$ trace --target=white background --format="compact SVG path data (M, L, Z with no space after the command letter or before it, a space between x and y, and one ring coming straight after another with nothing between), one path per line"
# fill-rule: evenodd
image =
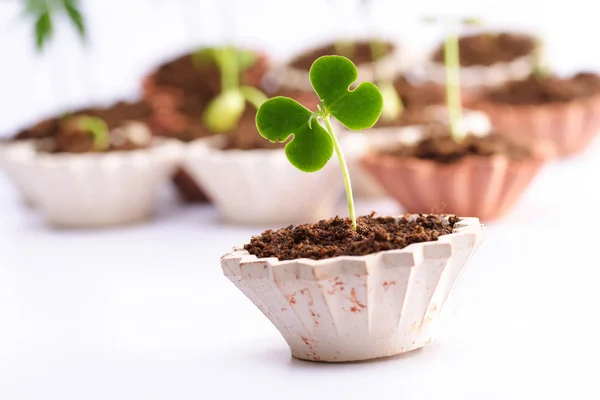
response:
M182 207L167 190L157 206L156 219L147 225L100 231L59 231L48 228L34 212L25 208L10 185L0 178L0 400L114 400L129 399L162 400L262 398L267 399L462 399L472 400L558 398L599 399L600 391L596 382L600 355L598 309L600 299L597 231L600 221L597 211L600 143L595 146L580 157L551 164L539 176L516 209L504 219L489 225L488 239L477 254L446 307L439 339L423 350L382 361L341 365L312 364L291 359L285 342L265 318L221 273L218 257L265 227L243 228L221 225L217 213L209 206ZM70 105L135 96L139 78L158 61L201 42L223 40L217 4L236 4L234 40L263 45L280 58L293 53L297 46L354 29L330 12L326 1L264 1L85 0L91 33L90 47L83 51L68 28L60 29L51 48L41 57L34 56L27 24L15 21L17 0L0 1L0 111L0 132L8 133L28 121ZM543 32L550 43L550 59L561 73L600 66L600 57L595 50L596 15L581 1L547 3L510 0L503 2L455 2L463 11ZM377 2L378 28L420 49L435 36L414 22L420 11L444 11L445 1L411 4L390 0ZM359 212L400 213L393 202L359 203ZM341 202L338 213L346 212Z

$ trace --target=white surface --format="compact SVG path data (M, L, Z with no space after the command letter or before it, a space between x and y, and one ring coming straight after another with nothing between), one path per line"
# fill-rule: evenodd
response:
M597 322L600 278L597 228L600 218L596 208L600 201L596 178L600 165L600 141L580 159L553 164L545 170L517 208L502 221L488 226L488 237L472 261L445 308L439 339L423 350L387 360L357 364L325 365L291 360L287 344L260 311L222 275L218 259L235 244L242 244L261 229L220 226L215 212L209 207L179 208L166 194L158 212L160 218L148 225L104 231L55 231L45 227L34 213L23 208L10 188L0 182L0 354L0 398L8 400L131 400L233 399L260 396L264 399L443 399L472 400L556 398L599 399L600 389L596 383L600 350L600 327ZM359 203L359 213L366 213L375 207L382 213L397 211L391 202ZM578 219L577 213L589 213L588 220ZM572 236L565 233L580 230Z

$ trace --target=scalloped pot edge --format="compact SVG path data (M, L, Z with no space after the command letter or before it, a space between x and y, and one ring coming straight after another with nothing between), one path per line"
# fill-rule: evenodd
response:
M419 348L430 342L434 336L440 311L471 257L485 238L485 228L477 218L464 218L455 225L454 233L439 237L438 241L412 244L403 249L385 251L362 256L344 256L321 260L302 259L283 261L272 258L259 259L239 247L220 258L223 272L263 313L278 329L288 344L294 357L307 360L333 362L356 361L389 356Z

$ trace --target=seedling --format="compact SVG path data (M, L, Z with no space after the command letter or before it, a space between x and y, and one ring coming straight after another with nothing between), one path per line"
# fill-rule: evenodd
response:
M279 96L269 99L260 106L256 118L257 129L262 136L272 142L285 142L293 135L292 140L285 145L285 154L292 165L304 172L316 172L325 166L335 151L341 168L347 197L348 209L353 229L356 229L356 219L350 179L346 162L330 120L331 115L346 128L357 131L372 127L378 121L383 105L383 98L377 86L369 82L363 82L353 90L348 89L356 81L358 74L356 66L348 59L342 56L322 56L314 62L309 72L309 77L313 88L320 100L317 111L312 112L293 99Z
M545 79L550 75L550 71L545 61L543 45L541 38L536 37L534 40L534 45L532 61L532 68L534 76L539 80Z
M91 135L93 139L93 148L97 151L106 151L110 146L110 139L108 126L102 118L85 115L66 117L65 122L67 129L71 129Z
M444 57L446 76L446 99L448 114L449 114L451 135L454 141L460 142L466 137L466 132L461 124L462 118L462 105L460 81L459 39L455 29L450 29L446 35L444 43ZM457 25L478 26L482 23L477 19L471 18L464 18L464 19L445 21L443 22L452 22L447 25ZM427 23L434 23L438 22L438 18L432 17L427 17L422 20Z
M35 22L34 29L36 49L41 52L52 37L54 30L53 18L57 12L65 12L71 22L82 39L86 39L86 29L85 22L79 7L78 0L25 0L25 7L24 14L28 15L34 18Z
M241 73L255 63L255 56L252 52L239 50L226 45L226 47L204 49L194 54L194 61L198 64L210 62L215 64L219 69L221 77L221 93L210 102L204 112L203 118L205 126L211 131L215 133L227 132L235 128L244 111L247 101L257 108L268 98L259 90L250 86L240 85L239 81Z

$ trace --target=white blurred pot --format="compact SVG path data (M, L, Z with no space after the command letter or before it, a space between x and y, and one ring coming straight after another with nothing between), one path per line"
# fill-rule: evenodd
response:
M273 258L257 258L239 247L221 258L221 265L224 273L264 314L275 325L287 342L294 357L313 361L334 362L355 361L390 356L419 348L429 343L436 333L440 312L471 257L485 237L485 229L477 218L465 218L456 224L452 234L441 236L438 241L412 244L404 249L385 251L364 256L346 256L320 260L302 259L283 261Z
M367 130L363 133L349 133L350 139L359 142L354 145L361 148L364 154L372 150L378 150L400 145L410 145L415 143L423 137L424 125L412 125L410 126L382 128L374 128ZM369 198L380 198L386 196L386 193L380 185L361 164L359 159L355 159L348 163L354 191L358 197ZM479 111L463 110L463 118L462 123L465 129L476 135L484 135L489 133L491 129L491 124L487 115ZM443 106L431 106L427 108L427 112L432 114L432 120L442 122L448 122L447 109Z
M118 151L106 153L85 153L79 154L61 153L53 154L37 150L39 141L15 142L5 148L2 157L3 166L40 212L49 223L56 226L87 228L127 224L149 218L160 185L167 183L181 158L181 145L177 140L156 139L151 148L128 151Z
M307 222L315 222L331 215L337 202L343 194L343 179L335 154L322 170L312 173L301 172L291 165L287 159L283 149L269 150L222 150L226 140L226 136L215 136L207 138L198 139L188 144L184 163L184 167L200 185L218 209L224 219L230 223L247 225L283 224ZM340 137L340 144L347 158L353 159L358 150L347 145L344 137Z
M6 162L6 156L7 152L12 146L17 145L21 146L25 143L35 143L35 140L24 140L18 142L8 141L0 143L0 170L3 170L5 174L18 191L24 204L28 207L35 208L34 195L34 189L31 185L30 181L22 178L21 175L23 170L20 168L15 168L14 164Z

